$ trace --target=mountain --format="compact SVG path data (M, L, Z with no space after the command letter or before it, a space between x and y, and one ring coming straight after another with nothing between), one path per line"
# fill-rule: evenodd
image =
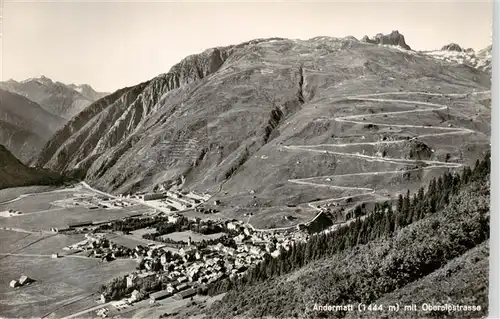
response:
M21 95L37 103L53 114L64 118L68 120L81 111L93 102L108 94L106 93L99 93L94 90L88 85L66 85L62 83L54 81L42 75L41 77L28 79L24 81L19 82L12 80L0 82L0 89Z
M228 291L220 301L216 301L208 311L203 305L195 307L189 317L204 313L206 318L358 318L484 318L488 313L490 186L490 160L488 156L473 169L466 169L461 174L441 176L428 185L425 189L403 199L408 203L411 197L411 206L403 204L396 212L388 205L374 209L367 218L359 218L353 223L326 234L318 234L304 244L299 244L281 252L278 258L268 258L243 278L231 282L227 279L209 286L207 293L214 295ZM353 305L354 309L320 309L327 305L334 306ZM359 311L358 304L366 304L366 310ZM188 316L175 314L170 317L179 318ZM456 309L447 312L446 306ZM458 310L459 305L468 307Z
M492 46L490 45L482 50L476 51L472 49L468 49L464 50L457 44L452 43L441 48L441 50L431 51L422 51L422 53L427 54L432 57L441 60L445 61L449 63L457 63L467 65L489 73L491 74Z
M256 227L293 225L284 216L289 213L302 223L311 219L320 205L331 205L343 197L375 202L393 197L407 187L414 189L438 174L473 162L489 149L490 121L489 92L491 84L489 74L466 65L444 63L426 54L401 48L403 36L393 41L400 46L369 44L353 38L316 37L308 40L259 39L232 46L213 48L184 59L166 73L132 87L124 88L93 103L69 122L47 143L34 164L61 172L77 168L86 172L86 180L96 188L115 193L173 187L212 192L221 202L220 209L229 216L241 218L249 212L259 213L249 221Z
M374 44L387 45L398 46L406 50L411 50L410 46L406 44L404 36L401 34L396 30L389 33L391 34L383 35L382 33L378 33L375 37L369 38L365 35L361 40L363 42Z
M0 89L0 143L12 152L18 158L26 164L33 156L39 155L38 153L55 132L65 124L66 120L47 111L42 107L36 103L20 95L16 94Z
M0 189L11 187L15 187L33 185L56 185L60 183L61 179L59 174L28 167L22 163L14 156L2 145L0 145Z
M95 101L110 93L104 93L95 91L90 85L86 84L79 85L71 84L67 86L78 92L85 97L91 101Z

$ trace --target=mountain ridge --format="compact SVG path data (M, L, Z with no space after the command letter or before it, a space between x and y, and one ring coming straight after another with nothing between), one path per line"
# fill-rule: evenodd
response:
M266 208L281 207L286 203L306 204L317 198L327 200L335 196L337 186L327 187L318 181L322 176L353 175L360 171L392 171L408 169L413 159L396 165L373 154L366 161L360 151L372 151L360 145L362 136L369 138L368 142L378 144L376 153L395 152L381 142L383 138L394 138L398 144L410 136L419 136L420 126L380 124L384 121L403 124L407 119L397 113L408 113L411 101L422 107L433 101L441 108L413 120L421 123L422 131L428 122L443 132L442 126L460 126L474 132L470 140L463 133L459 133L460 145L450 145L432 137L423 138L419 145L409 143L404 155L411 159L415 146L430 150L436 147L436 153L428 152L428 161L474 161L487 146L488 140L480 136L489 134L488 107L476 105L479 97L471 96L471 90L484 91L490 88L490 75L465 65L443 64L426 54L385 45L375 45L352 38L317 37L307 40L293 40L278 38L260 39L233 46L213 48L185 58L168 72L138 85L120 90L94 103L57 133L34 163L38 166L64 172L76 168L86 171L86 180L93 186L109 192L118 193L152 190L158 187L177 187L218 193L223 202L233 203L222 209L233 216L243 215L249 209L261 207L261 216L251 219L257 226L267 219ZM346 142L359 151L330 151L323 145ZM363 108L372 109L377 120L362 125ZM378 93L388 95L379 101L367 99L356 101L355 96ZM435 173L428 169L411 178L426 180ZM443 106L451 99L455 102L449 115L443 115ZM302 205L300 218L310 219L311 209ZM335 121L334 116L359 117L359 121ZM307 189L302 185L290 181L314 178ZM393 100L406 95L408 101L399 105ZM312 151L293 146L308 144ZM389 192L393 193L393 186L387 185ZM382 111L387 107L395 112ZM468 146L473 140L476 146Z
M0 88L7 91L21 95L37 103L54 115L62 117L68 120L77 114L94 101L108 94L95 91L90 85L86 84L78 86L73 84L69 85L56 81L42 75L36 78L31 78L18 82L12 79L4 82L0 82Z

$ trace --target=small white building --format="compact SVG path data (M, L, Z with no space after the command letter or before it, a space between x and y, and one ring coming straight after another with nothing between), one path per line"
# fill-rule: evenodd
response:
M19 282L20 285L24 285L28 283L29 283L30 279L30 278L24 275L20 277Z
M175 288L170 284L169 284L166 289L167 292L171 294L175 291Z
M180 283L183 283L188 281L188 278L185 276L181 276L183 277L180 277L176 280Z
M103 304L107 302L108 300L104 294L101 294L100 297L101 304L102 302Z
M162 254L160 258L160 262L162 266L163 265L167 264L167 258L166 254Z
M12 289L13 288L20 286L19 282L16 280L11 280L13 281L10 281L9 285Z
M136 278L136 275L132 274L128 276L127 277L126 279L127 283L127 288L128 288L134 285L134 282Z

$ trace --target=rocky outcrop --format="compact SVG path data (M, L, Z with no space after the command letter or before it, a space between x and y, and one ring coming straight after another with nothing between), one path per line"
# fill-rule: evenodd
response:
M447 45L446 45L441 48L442 51L452 51L461 52L465 51L457 44L455 43L451 43Z
M383 35L382 33L378 33L375 37L371 38L365 35L360 41L373 44L386 45L398 46L400 47L407 50L411 50L410 46L406 44L404 36L401 34L396 30L389 33L391 34Z

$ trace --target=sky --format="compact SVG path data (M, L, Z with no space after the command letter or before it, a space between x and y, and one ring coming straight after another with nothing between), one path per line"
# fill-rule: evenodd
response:
M43 75L57 81L69 84L89 84L95 89L102 92L110 92L145 81L169 70L175 64L188 55L200 52L211 47L235 44L256 38L279 37L298 39L307 39L318 36L344 37L350 35L360 39L365 35L372 36L397 30L404 35L408 45L417 50L437 49L448 43L454 42L465 48L481 49L491 44L493 7L491 1L455 1L451 0L431 1L392 0L388 1L312 2L285 1L221 2L208 1L188 2L132 1L118 0L103 2L85 0L21 1L0 0L2 23L0 80L14 79L18 81Z

